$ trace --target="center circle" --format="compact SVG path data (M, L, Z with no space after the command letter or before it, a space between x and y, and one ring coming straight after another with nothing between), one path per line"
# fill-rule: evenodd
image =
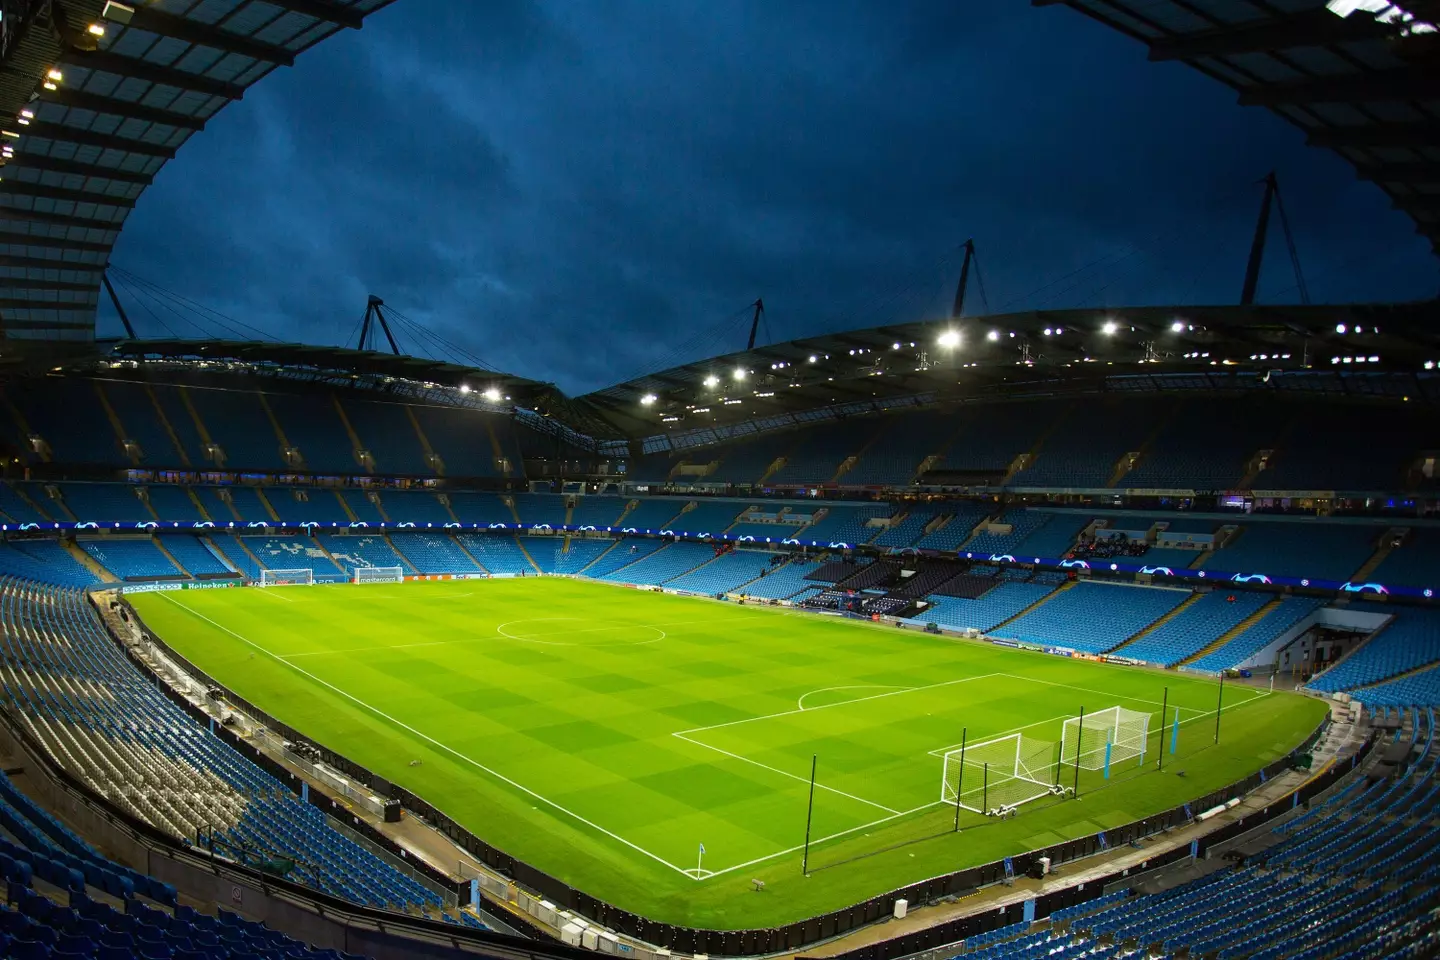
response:
M569 629L562 625L569 623L576 624L589 622L576 618L555 617L551 618L533 618L508 622L497 626L496 631L502 637L520 642L551 646L613 647L651 644L667 638L666 631L654 626L639 624L627 624L581 627ZM630 637L615 639L613 634L629 633Z

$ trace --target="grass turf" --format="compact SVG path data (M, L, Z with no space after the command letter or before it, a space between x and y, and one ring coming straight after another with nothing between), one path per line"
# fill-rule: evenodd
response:
M1227 685L1219 746L1213 743L1217 686L1204 679L1061 658L876 625L558 579L529 579L146 593L131 599L151 628L196 665L296 729L422 796L483 839L594 896L659 921L716 929L772 926L840 908L915 881L1131 821L1231 783L1290 750L1323 718L1325 705L1298 696ZM939 803L943 748L1020 729L1042 740L1059 741L1062 718L1118 705L1157 713L1165 686L1182 719L1178 750L1160 774L1131 760L1109 779L1083 771L1080 800L1039 800L1004 822L964 812L956 835L953 806ZM812 756L819 760L809 878L799 870Z

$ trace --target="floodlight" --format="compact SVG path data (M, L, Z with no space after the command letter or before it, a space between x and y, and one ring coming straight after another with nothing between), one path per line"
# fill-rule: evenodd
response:
M994 342L1000 339L999 331L992 329L987 333L987 340Z
M463 394L469 394L472 389L468 384L462 384L458 390Z
M960 345L961 339L960 333L952 329L946 331L940 335L937 341L940 346L948 349L952 349Z
M809 355L808 362L812 364L816 363L819 358L815 355Z
M498 402L501 398L501 394L498 388L490 387L484 391L484 398L493 402Z
M63 80L63 74L59 69L51 67L47 72L46 77L51 81L58 83Z
M1337 334L1343 335L1347 333L1347 326L1343 323L1336 325L1335 330Z
M1171 328L1172 332L1177 333L1181 333L1185 331L1185 325L1183 321L1177 320L1172 323Z
M734 379L739 380L744 380L747 374L746 368L741 367L737 367L734 372Z
M1115 334L1119 329L1118 324L1114 321L1106 321L1101 328L1101 332L1107 336Z
M703 382L706 387L710 387L712 388L718 385L719 381L718 377L712 374L705 377Z
M652 393L648 393L640 398L640 403L644 406L651 406L656 402L657 396Z
M88 33L98 38L105 36L105 28L102 24L92 23L87 28Z

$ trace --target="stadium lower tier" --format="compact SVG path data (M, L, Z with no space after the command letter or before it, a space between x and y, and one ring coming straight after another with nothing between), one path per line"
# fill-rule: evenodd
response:
M445 911L443 897L339 832L324 813L296 795L170 701L120 652L83 589L0 578L0 663L6 701L26 733L55 763L118 809L187 845L199 843L241 864L281 874L291 881L362 906L432 915L452 923L484 927L478 917L464 911ZM112 862L0 776L0 868L11 882L28 886L33 875L71 893L68 910L23 891L15 913L0 915L0 936L10 937L9 956L45 956L19 944L37 941L62 951L54 956L94 956L97 946L127 947L146 957L218 956L217 948L264 957L337 957L333 951L311 951L291 939L235 917L202 917L176 905L175 888ZM87 889L126 901L125 914L86 898ZM144 952L151 940L169 950Z
M218 533L111 536L73 541L21 537L0 543L0 574L80 589L120 581L131 589L156 584L402 579L407 577L564 575L713 596L725 595L823 610L893 617L910 626L989 635L1001 641L1210 673L1232 668L1284 672L1320 693L1346 693L1363 702L1396 706L1440 704L1440 613L1421 606L1314 598L1238 590L1159 587L1125 581L1073 580L1061 572L914 557L842 562L836 554L774 553L754 544L725 544L632 537L460 533L426 530L332 535ZM1310 642L1324 629L1347 630L1350 644L1311 650Z
M1124 890L1052 914L1050 928L1037 932L1025 923L984 935L956 956L984 960L1179 956L1281 960L1372 960L1431 957L1440 945L1440 869L1433 857L1440 844L1440 749L1433 711L1411 711L1409 737L1397 731L1391 744L1409 748L1401 765L1390 773L1372 767L1356 774L1322 802L1272 830L1261 853L1247 857L1242 868L1226 868L1159 894L1140 895Z

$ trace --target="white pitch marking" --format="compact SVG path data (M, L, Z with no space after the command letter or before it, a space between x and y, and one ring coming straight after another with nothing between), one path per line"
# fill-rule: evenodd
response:
M165 599L244 643L282 663L304 676L344 697L374 714L499 780L576 820L665 866L683 875L690 876L685 869L672 864L655 854L532 790L374 707L334 685L283 659L270 651L164 593L161 594Z
M271 596L275 599L287 602L294 602L291 598L285 597L275 592L270 588L262 588L261 591L262 595Z
M711 750L740 761L745 762L789 778L805 783L811 782L808 777L800 776L703 742L689 738L680 733L671 734L686 742ZM816 781L815 787L885 811L897 815L898 811L886 806L823 784Z
M826 704L806 710L787 710L765 715L683 730L671 735L689 734L797 714L803 712L814 712L839 706L847 706L867 701L919 691L982 680L1003 674L987 674L896 690L889 692L830 704Z
M823 692L859 689L879 689L904 690L913 690L913 687L904 687L900 685L870 684L858 684L827 687L813 690L801 695L797 700L797 708L802 711L804 710L803 702L805 698ZM840 701L844 702L854 702L852 701Z

